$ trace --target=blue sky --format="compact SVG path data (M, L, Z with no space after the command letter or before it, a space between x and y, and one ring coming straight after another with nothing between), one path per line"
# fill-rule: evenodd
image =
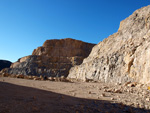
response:
M18 59L27 55L31 55L33 50L43 44L45 40L52 39L72 38L75 39L85 41L85 42L96 43L96 44L109 36L117 31L119 27L120 21L124 19L133 13L137 9L150 4L150 0L0 0L0 55L0 59L10 60L10 61L14 62Z

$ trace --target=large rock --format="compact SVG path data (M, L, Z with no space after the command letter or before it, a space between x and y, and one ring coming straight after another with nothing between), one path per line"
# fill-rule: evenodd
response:
M11 68L3 70L3 72L11 74L31 75L40 76L40 75L47 76L67 76L71 67L77 65L81 64L84 58L86 58L90 53L92 49L95 44L86 43L84 42L68 38L67 39L55 40L46 40L42 47L39 47L33 51L32 55L21 58L16 62L11 65Z
M5 68L9 68L12 62L5 60L0 60L0 71Z
M122 83L124 82L133 80L142 83L150 83L150 6L147 6L135 11L132 15L127 18L120 23L120 27L117 33L115 33L107 38L105 39L93 48L88 58L86 58L80 66L76 66L72 68L71 69L68 78L71 78L80 79L84 81L91 79L96 81L111 82L117 82Z

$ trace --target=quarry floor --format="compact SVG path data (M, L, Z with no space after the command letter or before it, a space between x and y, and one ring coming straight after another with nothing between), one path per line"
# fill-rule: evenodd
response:
M4 77L0 77L0 113L123 113L150 113L150 91L147 85L131 83L121 84L95 83L89 82L91 83L75 82L61 82L45 81L31 80L14 78Z

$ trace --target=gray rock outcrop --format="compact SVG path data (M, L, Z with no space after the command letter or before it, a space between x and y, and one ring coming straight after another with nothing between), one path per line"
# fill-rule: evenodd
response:
M21 58L16 62L12 64L10 68L9 69L5 69L4 68L3 73L6 73L16 75L28 75L41 76L39 75L46 76L53 76L51 77L60 76L67 76L71 67L77 65L81 64L84 58L86 58L90 53L92 49L95 44L86 43L81 41L68 38L67 39L55 40L49 40L45 41L42 47L39 47L33 51L32 55Z
M120 27L117 32L105 39L93 48L91 53L90 53L89 57L86 58L81 65L71 68L68 78L72 78L79 79L85 81L89 79L96 80L94 81L112 82L117 83L115 82L121 83L134 80L135 81L146 84L146 83L150 83L150 59L149 61L150 55L150 6L148 6L137 10L130 16L124 20L120 23Z

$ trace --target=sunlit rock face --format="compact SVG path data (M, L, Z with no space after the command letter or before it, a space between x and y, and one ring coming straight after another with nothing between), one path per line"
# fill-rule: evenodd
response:
M11 68L4 70L2 70L6 73L13 74L30 75L41 76L39 75L48 76L67 76L71 67L82 63L84 58L86 58L90 53L92 49L95 44L86 43L81 41L68 38L64 39L58 40L46 40L43 45L44 46L39 47L33 51L32 55L21 58L16 62L11 65Z
M130 16L124 20L120 23L120 27L117 33L115 33L107 38L105 39L93 48L92 51L89 56L85 59L81 65L71 68L68 78L72 78L79 79L85 81L88 79L91 79L97 81L112 82L116 83L117 82L122 83L128 81L135 81L146 84L146 83L150 83L150 6L148 6L137 10Z

